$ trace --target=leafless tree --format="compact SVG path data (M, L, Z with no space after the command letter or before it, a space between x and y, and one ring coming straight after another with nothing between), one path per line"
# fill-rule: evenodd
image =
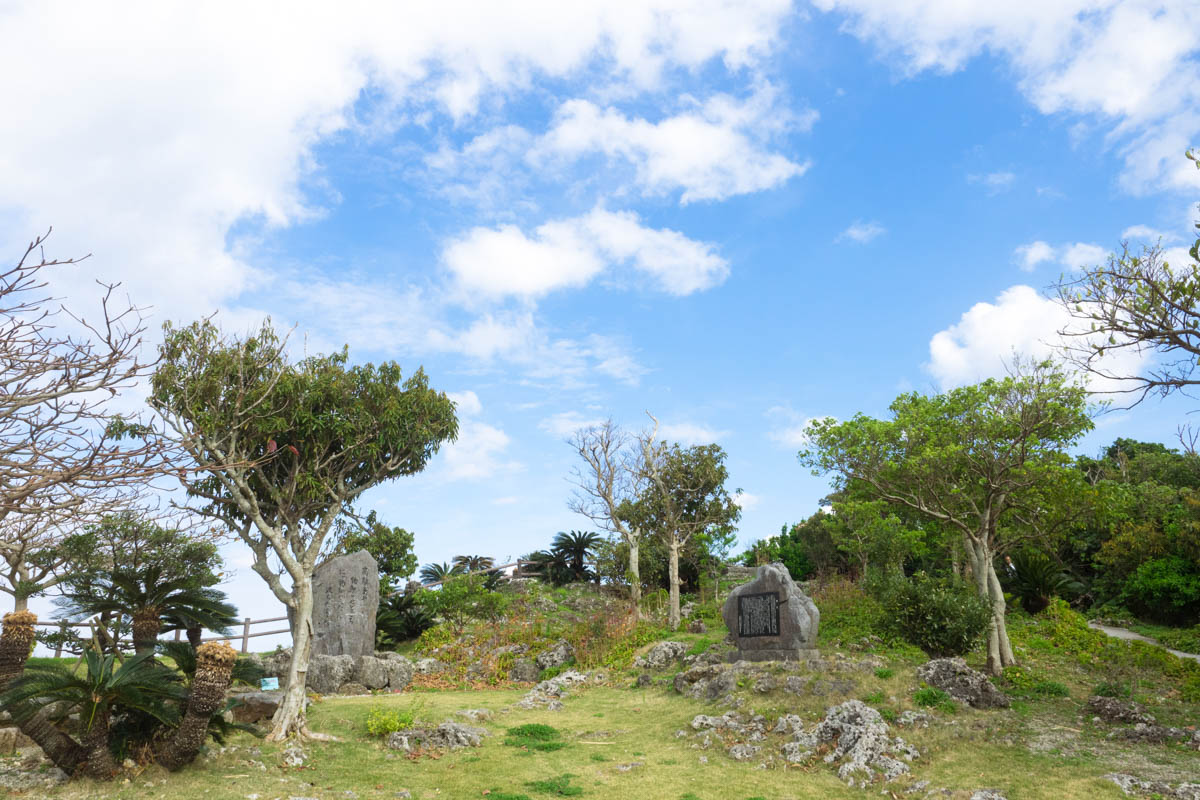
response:
M0 555L5 565L0 574L9 584L0 588L14 596L16 609L23 609L29 596L45 588L57 569L51 550L62 533L80 520L125 505L165 468L164 452L156 442L122 441L121 434L135 424L132 418L113 412L113 399L149 373L154 364L141 360L145 319L138 307L113 302L118 284L99 284L102 290L99 319L95 323L71 312L47 293L49 271L77 264L84 259L47 259L43 252L48 233L33 240L15 265L0 273Z
M641 584L639 564L639 546L644 534L639 526L622 517L622 510L637 500L645 488L647 474L641 463L642 453L638 443L610 419L599 424L579 429L567 441L582 460L584 465L572 467L570 479L577 488L568 502L569 509L586 517L603 530L620 536L629 547L628 581L630 585L630 594L636 613L640 616Z

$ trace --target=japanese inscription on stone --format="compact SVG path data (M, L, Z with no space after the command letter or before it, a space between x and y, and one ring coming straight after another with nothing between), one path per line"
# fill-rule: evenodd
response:
M318 568L314 576L313 643L313 654L338 655L371 655L374 651L375 629L375 617L379 601L377 568L375 560L364 550L335 558Z
M740 637L778 636L780 632L779 617L779 599L776 593L741 594L737 599L738 609L738 633Z

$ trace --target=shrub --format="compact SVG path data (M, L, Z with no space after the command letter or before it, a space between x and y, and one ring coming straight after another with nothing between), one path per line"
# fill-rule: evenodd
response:
M1154 636L1159 642L1167 647L1177 650L1190 653L1200 653L1200 624L1190 628L1156 631Z
M376 737L385 737L397 731L412 727L416 719L418 711L417 706L405 709L395 708L374 707L369 711L366 722L366 728L369 735Z
M1105 682L1096 686L1093 691L1093 694L1103 697L1118 698L1130 697L1130 686L1115 682Z
M382 649L393 648L399 643L418 637L435 625L435 619L427 604L428 595L433 593L426 590L412 594L398 593L381 599L376 615L377 647Z
M890 668L877 668L874 673L877 678L884 680L889 679L894 676L894 671Z
M480 575L452 577L446 580L440 590L428 592L424 598L431 610L452 625L456 631L461 633L468 621L475 620L495 621L503 616L509 604L509 596L487 589Z
M895 576L875 586L882 608L899 635L934 658L965 655L982 639L990 620L991 610L986 602L960 581L953 579L935 579L921 572L907 579Z
M952 714L956 709L955 703L949 694L942 690L930 687L923 687L914 692L913 699L917 705L934 708Z
M1121 600L1137 612L1153 619L1169 622L1195 619L1200 613L1200 568L1188 560L1178 556L1169 556L1148 561L1140 565L1124 584Z
M828 641L846 643L857 642L870 637L891 637L891 632L886 623L884 610L876 599L865 592L861 586L853 581L842 579L830 583L819 588L814 597L820 611L819 639Z

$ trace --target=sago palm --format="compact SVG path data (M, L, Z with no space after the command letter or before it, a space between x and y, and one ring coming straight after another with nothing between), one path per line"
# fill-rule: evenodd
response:
M602 537L594 532L572 531L568 533L559 532L552 542L552 551L562 554L572 574L572 581L585 581L590 579L593 575L586 565L587 558L602 541Z

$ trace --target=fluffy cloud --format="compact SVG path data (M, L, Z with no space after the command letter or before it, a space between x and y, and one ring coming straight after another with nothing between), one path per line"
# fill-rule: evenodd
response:
M993 303L979 302L963 314L958 322L935 334L930 341L930 360L924 367L937 381L943 390L1006 374L1006 367L1012 363L1015 356L1039 358L1053 357L1061 351L1062 340L1058 331L1075 329L1078 324L1060 304L1043 296L1030 286L1018 285L1005 290ZM1143 356L1131 351L1117 351L1106 363L1117 374L1135 374L1145 363ZM1094 392L1112 391L1118 387L1097 378L1089 378L1089 386Z
M557 413L541 421L537 427L559 438L565 438L570 436L580 429L600 424L603 420L599 418L592 418L575 411Z
M865 244L886 233L886 228L874 221L868 222L857 220L837 236L837 241L852 241L861 244Z
M734 503L743 509L752 509L758 505L761 501L761 496L756 495L742 491L738 491L732 498Z
M1044 241L1037 241L1017 247L1015 253L1020 267L1023 271L1032 272L1039 264L1053 260L1055 255L1055 249Z
M575 99L561 106L552 125L531 154L534 163L549 160L573 160L595 153L633 165L636 183L644 194L661 195L681 190L681 203L715 200L771 188L801 174L809 167L767 150L768 137L787 128L809 129L816 119L816 112L810 110L795 118L777 107L775 91L765 86L744 101L721 93L685 112L655 122L630 117L613 108L602 108L589 100Z
M155 304L177 318L202 315L262 281L229 238L238 223L282 227L312 217L333 194L323 183L314 148L339 132L368 133L440 117L457 121L472 115L486 97L495 109L539 79L582 79L634 94L663 88L664 76L719 61L731 72L754 67L773 45L790 4L783 0L708 3L702 11L683 1L554 3L543 0L496 4L452 0L434 5L351 2L333 6L303 2L281 15L275 7L225 3L191 6L150 2L127 4L118 18L109 7L48 1L5 4L0 12L0 86L11 116L0 133L0 205L6 209L0 242L8 251L52 223L58 228L56 254L97 253L76 283L87 288L95 274L123 282L139 303Z
M1065 270L1075 270L1100 264L1107 259L1108 251L1098 245L1078 242L1055 247L1043 241L1039 240L1015 248L1014 257L1020 269L1026 272L1033 272L1041 263L1058 262Z
M528 235L512 224L493 228L477 227L447 245L442 254L443 263L462 289L498 298L508 296L535 298L558 289L584 286L604 270L627 264L668 294L685 295L720 284L728 274L728 264L709 243L694 241L673 230L645 228L635 213L597 209L584 216L545 223Z
M809 441L805 431L810 423L829 417L817 417L805 416L786 406L777 406L769 409L767 415L773 422L773 426L767 435L769 439L784 447L791 449L797 449L806 447Z
M1200 5L1191 0L1168 0L1151 3L1110 0L1061 0L1054 2L965 3L960 0L814 0L819 9L845 11L847 30L874 43L910 74L931 69L950 73L963 67L968 60L984 52L1009 59L1023 93L1045 115L1064 112L1090 116L1108 127L1127 164L1123 182L1134 191L1165 185L1179 188L1200 186L1200 175L1180 155L1200 134Z
M987 188L989 192L995 194L1009 189L1016 177L1014 173L1006 171L1001 171L984 174L970 174L967 179L969 183L979 184Z
M684 446L703 445L714 443L728 436L729 432L690 422L681 422L672 424L664 424L659 429L658 434L661 439L670 442L676 442Z

